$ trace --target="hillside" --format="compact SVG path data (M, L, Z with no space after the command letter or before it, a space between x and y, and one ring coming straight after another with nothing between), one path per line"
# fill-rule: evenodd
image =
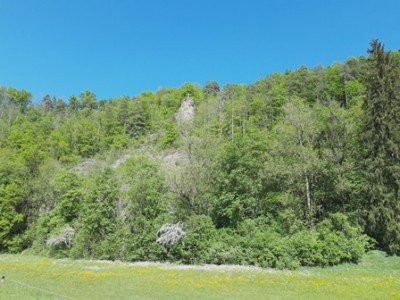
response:
M358 262L368 249L377 248L392 254L400 254L400 203L399 199L400 171L400 52L387 53L380 42L372 41L368 57L350 58L345 62L311 69L304 66L296 70L271 74L250 85L228 85L221 87L213 80L201 87L188 82L179 88L163 88L154 93L146 92L133 97L125 97L99 101L92 91L86 90L78 96L72 95L67 101L47 94L40 104L32 105L30 92L2 86L0 95L0 251L15 253L24 251L56 257L108 259L131 261L165 261L195 264L240 264L282 268L297 268L301 266L332 265L344 262Z

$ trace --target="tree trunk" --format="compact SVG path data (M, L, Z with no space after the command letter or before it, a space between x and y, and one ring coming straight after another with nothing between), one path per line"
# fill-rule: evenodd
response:
M312 204L310 188L309 183L309 178L307 173L306 171L304 172L305 178L305 183L307 202L307 209L306 209L308 225L311 230L313 228L312 213Z
M231 96L232 97L231 100L231 140L233 143L234 139L234 98L235 97Z
M223 135L223 128L224 116L224 112L225 102L222 95L220 95L219 98L218 112L219 130L219 134L222 135Z

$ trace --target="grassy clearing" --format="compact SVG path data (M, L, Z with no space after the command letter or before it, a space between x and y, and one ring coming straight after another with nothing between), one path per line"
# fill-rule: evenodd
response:
M5 282L0 283L0 299L170 299L400 299L400 257L387 257L379 252L370 252L359 265L342 265L330 268L303 268L297 271L254 270L239 270L211 268L191 269L162 265L148 265L85 261L57 260L38 257L18 255L0 255L0 276L6 276Z

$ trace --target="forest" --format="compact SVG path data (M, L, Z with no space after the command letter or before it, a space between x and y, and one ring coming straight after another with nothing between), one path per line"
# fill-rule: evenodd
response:
M155 92L145 92L135 96L98 100L94 92L87 90L66 100L48 94L38 103L32 103L32 93L11 87L0 87L0 253L30 253L44 256L132 261L161 261L189 264L236 264L293 269L303 266L328 266L346 262L357 263L366 251L380 249L392 255L400 255L400 51L387 52L382 42L373 39L366 55L328 66L306 67L268 75L252 84L231 84L220 87L216 81L209 81L203 86L187 82L179 88L162 88Z

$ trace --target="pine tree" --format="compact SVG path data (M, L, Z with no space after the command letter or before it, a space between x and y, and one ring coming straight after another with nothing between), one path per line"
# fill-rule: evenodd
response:
M389 52L385 52L383 44L377 40L372 40L369 52L370 56L368 60L368 71L365 84L366 88L366 99L363 107L365 112L363 141L365 146L365 165L366 177L369 184L367 188L367 232L378 242L378 246L392 253L400 254L400 125L400 67L399 60Z

